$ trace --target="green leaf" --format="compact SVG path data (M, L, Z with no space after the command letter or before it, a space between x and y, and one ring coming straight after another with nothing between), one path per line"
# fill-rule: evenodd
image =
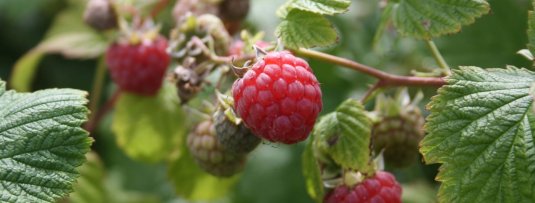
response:
M230 192L239 180L239 174L229 178L221 178L215 177L203 171L196 163L186 146L183 146L178 157L173 160L170 164L169 174L171 181L175 186L175 190L178 195L189 200L197 201L200 200L213 200L224 197Z
M326 18L321 15L309 12L297 10L291 10L283 21L279 25L276 30L276 34L282 41L287 48L309 48L319 46L327 46L335 44L338 40L337 32Z
M87 93L82 91L70 89L54 89L38 91L34 93L19 93L5 90L5 82L0 80L0 202L53 202L72 191L72 186L79 174L76 169L86 160L84 154L88 152L92 141L88 136L87 132L80 127L87 119L88 110L85 106Z
M293 0L288 0L290 1L287 1L276 10L276 15L281 18L285 18L289 12L289 11L293 9L291 6L291 5L293 2Z
M87 162L81 166L79 170L81 175L77 180L77 182L74 186L74 193L72 193L68 199L70 203L87 203L110 202L107 195L104 185L105 172L104 167L97 154L92 152L86 154Z
M101 36L94 33L88 32L74 32L72 33L67 33L55 36L44 41L37 47L35 51L51 54L55 53L62 54L65 58L86 59L91 59L96 58L102 55L105 51L108 45L107 44L106 39Z
M368 164L370 159L370 148L369 150L371 131L371 121L367 115L362 105L357 101L353 99L348 99L338 107L336 111L325 116L316 124L312 134L315 137L314 144L321 153L327 155L344 168L354 169L358 171L365 171L369 168Z
M132 158L144 161L155 162L159 161L167 157L176 146L180 145L181 139L185 133L185 116L181 108L177 93L176 87L168 82L165 82L160 91L155 97L149 97L126 93L122 93L116 104L116 109L113 120L112 129L116 135L118 145Z
M104 53L108 45L107 39L94 31L84 23L81 15L85 7L85 1L70 0L68 7L57 16L53 24L48 31L45 39L16 62L13 71L10 82L12 88L16 90L26 92L31 90L31 85L36 71L41 60L45 54L61 54L67 58L86 59L96 58Z
M481 16L489 12L490 8L489 4L483 0L400 0L394 6L392 13L393 22L395 26L402 35L410 36L420 39L431 39L445 34L449 34L459 32L462 26L470 24L474 22L476 18Z
M421 143L421 151L427 163L443 163L436 179L442 182L438 196L440 202L535 202L535 147L534 138L535 115L531 109L533 101L529 93L530 87L535 80L535 74L528 70L511 67L504 69L483 69L476 67L462 67L446 80L448 84L439 89L439 95L433 98L429 106L431 113L425 128L428 134Z
M351 0L294 0L287 4L288 9L296 9L310 12L315 13L322 15L332 15L346 12L351 4Z
M302 160L303 176L304 174L308 194L317 202L321 203L323 199L324 193L323 182L321 176L321 171L314 154L313 143L313 136L307 144L303 153Z

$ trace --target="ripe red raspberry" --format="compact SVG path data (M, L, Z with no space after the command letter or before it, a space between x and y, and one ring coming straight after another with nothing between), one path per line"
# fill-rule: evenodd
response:
M288 52L284 51L282 52L273 52L269 53L262 59L255 63L251 69L246 72L243 78L236 80L233 86L232 91L235 102L235 108L237 112L254 134L273 142L280 142L288 144L292 144L306 139L313 127L317 117L322 108L322 94L317 80L307 62L300 58L296 57Z
M377 171L374 177L369 178L365 180L361 183L351 188L345 185L338 186L326 195L324 199L324 203L401 203L401 197L402 189L401 187L393 175L387 172L381 171Z
M120 43L120 42L112 44L108 49L106 55L107 64L109 68L112 78L117 85L124 91L150 96L156 94L160 88L167 68L170 62L170 58L166 51L167 45L167 40L159 35L154 40L144 39L139 44Z

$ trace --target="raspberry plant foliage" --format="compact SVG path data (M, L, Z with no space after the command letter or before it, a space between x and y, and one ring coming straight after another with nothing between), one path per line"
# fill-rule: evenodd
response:
M304 149L302 160L306 188L313 199L320 202L338 188L344 187L346 174L356 173L368 178L382 170L380 152L369 149L372 125L369 112L377 102L376 92L407 86L441 87L428 106L431 114L427 119L425 139L419 144L425 163L442 163L440 173L436 178L441 184L437 198L438 202L535 202L535 147L533 141L533 96L535 73L523 68L487 69L475 67L453 67L452 72L432 39L459 32L463 26L470 24L491 10L488 2L481 0L399 0L381 1L383 12L376 36L383 37L383 33L399 32L396 36L410 37L426 41L441 71L414 72L414 76L394 75L349 59L343 58L308 48L317 47L334 47L341 37L334 25L344 13L357 7L348 0L289 0L276 13L282 20L274 33L265 33L269 37L279 38L268 43L268 52L285 50L307 60L318 60L348 68L375 77L377 81L360 100L348 99L333 112L326 112L316 123ZM180 72L177 84L171 84L168 77L164 78L163 87L157 94L144 97L116 91L103 108L97 108L101 91L106 72L103 53L113 40L113 35L95 31L84 25L73 29L64 29L73 25L82 25L83 4L68 0L68 12L61 13L43 41L39 45L18 61L13 72L11 87L20 91L29 91L35 70L45 53L58 53L69 58L84 59L101 57L90 107L95 114L90 119L88 130L93 132L108 104L115 109L111 127L119 148L135 161L165 164L174 195L190 200L210 200L227 196L242 177L239 173L230 178L219 178L204 172L187 146L187 130L198 122L192 110L197 108L217 91L226 92L235 78L231 71L232 65L242 65L255 58L250 47L238 49L233 56L227 56L231 39L244 41L245 47L256 43L251 40L239 39L229 28L238 29L247 12L243 9L237 19L217 18L218 1L178 0L174 19L189 21L181 27L179 22L163 29L172 33L159 33L170 38L167 52L173 59L172 67L164 67L169 74L174 68ZM71 191L71 185L78 174L74 169L82 163L89 144L86 132L79 128L87 113L83 92L72 90L43 90L30 95L3 91L3 85L0 94L0 146L9 146L0 150L0 200L11 202L53 201ZM48 97L65 98L71 96L76 99L59 102L42 115L49 116L59 112L69 112L47 120L58 125L37 125L42 133L65 128L70 130L56 134L61 139L37 140L40 136L26 136L24 140L13 139L14 135L34 135L30 128L3 131L2 126L14 125L11 118L2 114L7 112L20 117L27 109L17 113L3 100L16 101L28 98L14 106L46 101L41 98L32 99L46 93ZM106 168L94 165L95 157L88 155L93 161L87 165L94 174L84 169L70 201L75 201L91 188L101 191ZM152 17L158 16L158 9L173 1L160 0L142 3L134 1L112 1L119 20L151 20L136 14L144 15L148 12L129 12L124 7L139 9L147 5L153 6ZM30 147L45 146L63 139L69 140L68 150L61 151L62 146L26 157L14 156L12 152ZM534 43L534 14L530 11L528 27L529 45L521 53L533 61ZM22 181L40 179L33 186L12 182L15 176ZM356 90L366 89L366 84L359 84ZM322 88L328 85L329 81L319 81ZM97 196L94 201L106 201L107 195L99 200ZM41 114L32 114L32 118L40 118ZM18 141L33 143L21 145ZM397 29L387 29L390 24ZM65 132L75 134L66 137ZM230 139L229 143L240 143ZM312 67L317 70L324 67Z
M85 160L84 154L88 152L92 141L88 136L87 132L79 126L87 120L88 109L84 106L87 102L86 92L70 89L54 89L38 91L34 93L18 93L14 91L6 91L6 83L0 80L0 196L0 202L52 202L72 191L72 184L79 175L77 169Z
M529 93L530 88L535 80L535 74L529 70L512 67L505 69L483 69L476 67L462 67L446 80L448 84L440 89L438 94L428 106L431 112L426 125L426 130L428 134L421 143L421 151L427 163L443 163L437 179L443 182L439 191L439 197L442 202L532 202L535 198L535 151L534 134L535 117L531 108L533 100Z
M388 1L393 8L391 16L393 23L401 34L421 39L431 39L446 34L455 33L461 31L461 26L470 24L474 22L476 17L480 17L490 11L490 7L486 1L482 0L401 0L397 1Z
M172 150L181 145L181 137L185 135L184 122L185 114L179 107L180 102L176 93L176 87L166 81L159 92L153 97L149 97L128 93L122 93L117 100L115 117L112 124L112 130L116 133L118 145L129 155L135 159L153 162L164 160Z

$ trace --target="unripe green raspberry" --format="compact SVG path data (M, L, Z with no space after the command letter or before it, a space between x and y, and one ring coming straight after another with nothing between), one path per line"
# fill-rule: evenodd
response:
M243 122L237 125L235 123L228 119L224 112L221 110L219 110L214 114L215 128L219 143L222 145L224 149L232 153L239 154L246 154L250 152L256 148L259 144L262 141L248 129Z
M374 125L372 138L375 150L379 152L384 149L383 155L386 163L391 164L396 167L405 167L416 161L418 154L418 144L424 135L423 128L424 120L420 111L417 107L409 106L403 112L396 116L385 117L378 123Z
M243 169L246 157L242 155L239 155L225 151L216 139L214 126L211 121L204 121L197 125L192 133L190 133L187 140L189 149L195 160L203 170L215 176L224 177L229 177L239 172Z

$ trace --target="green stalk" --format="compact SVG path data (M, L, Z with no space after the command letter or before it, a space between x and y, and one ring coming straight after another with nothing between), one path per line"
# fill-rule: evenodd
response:
M89 102L89 109L91 113L90 120L94 119L94 116L95 118L98 107L98 105L100 101L102 93L102 90L105 82L106 74L107 73L106 68L105 58L103 55L99 60L97 64L96 70L94 78L93 85L90 97L91 97L90 101Z
M439 66L443 71L445 73L448 75L452 74L449 66L445 60L435 44L432 40L426 40L426 44L427 44L432 53L434 58Z

